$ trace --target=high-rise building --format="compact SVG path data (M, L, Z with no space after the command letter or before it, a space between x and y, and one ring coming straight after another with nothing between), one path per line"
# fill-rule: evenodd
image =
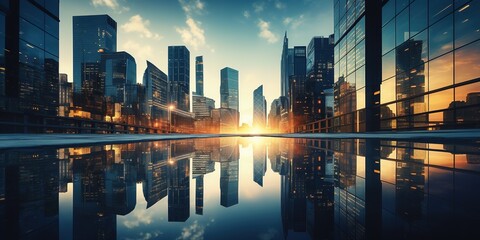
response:
M265 98L263 94L263 85L260 85L253 93L253 120L252 127L257 128L262 128L262 129L266 127L266 102Z
M333 115L328 115L325 110L327 102L325 90L333 89L334 71L333 65L334 57L333 51L334 49L333 40L333 35L326 37L313 37L307 48L307 76L306 83L307 107L310 114L310 121L315 121L333 117Z
M126 89L126 85L135 85L137 81L136 78L136 64L135 60L129 53L125 52L115 52L113 53L105 53L101 55L100 76L101 80L99 80L105 84L105 96L108 102L119 103L123 104L125 101Z
M263 187L263 177L265 176L266 170L266 147L261 141L260 143L256 143L253 147L253 179L258 185Z
M288 48L288 41L287 32L285 32L284 40L281 59L281 96L287 97L288 99L289 95L289 78L293 73L293 65L294 67L293 61L294 49L292 48Z
M334 74L335 86L335 117L334 121L335 131L348 132L357 132L378 130L379 126L379 110L378 105L380 101L379 89L381 74L381 47L379 47L381 43L381 20L382 16L381 7L382 2L378 1L370 1L360 0L360 1L345 3L336 0L335 5L334 21L335 25L335 47L334 51L335 59L335 69ZM356 11L356 15L351 13ZM367 45L369 50L366 52Z
M228 67L221 69L221 79L220 92L221 108L229 108L235 110L237 113L237 127L238 125L238 121L240 113L239 112L239 72L236 70Z
M82 108L82 110L90 112L95 117L104 115L104 103L105 83L101 81L100 75L101 61L101 54L116 52L117 48L117 24L109 15L92 15L90 16L73 16L73 69L74 97L75 105Z
M473 15L480 10L480 3L476 1L426 1L422 0L412 1L389 0L381 2L377 1L359 1L354 2L335 1L335 91L335 112L334 125L335 131L354 132L381 130L401 130L479 127L479 100L473 101L471 96L480 93L480 71L475 67L480 59L478 21ZM466 111L470 117L465 118Z
M203 56L197 56L196 59L196 95L201 96L205 95L204 94L204 73Z
M170 104L173 104L178 109L188 112L190 111L190 53L188 49L184 46L168 46L168 77L170 84Z
M59 75L58 69L59 65L59 0L46 1L19 0L1 0L0 5L0 109L15 112L23 112L44 114L52 116L57 116L58 101Z
M180 159L172 164L168 165L167 172L168 170L168 222L185 222L189 218L190 214L190 177L189 173L190 167L190 163L189 159Z
M59 102L58 116L68 116L70 107L73 106L73 84L70 82L68 82L68 75L60 72L59 77L59 98L58 102Z
M215 107L215 100L212 99L204 96L197 95L193 95L192 100L192 109L196 119L208 117L211 117L211 112Z
M305 87L306 79L306 46L294 46L294 55L293 59L294 65L293 70L293 74L289 76L289 92L291 119L291 125L296 126L306 123L311 113L309 111L306 95L306 85Z
M147 61L147 67L144 73L143 79L143 83L146 89L147 109L147 113L153 117L162 109L166 110L168 102L168 88L169 84L168 79L166 74L155 66L151 62Z

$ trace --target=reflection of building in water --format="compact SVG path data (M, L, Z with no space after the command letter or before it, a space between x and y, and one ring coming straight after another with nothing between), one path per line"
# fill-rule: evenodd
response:
M167 142L159 142L153 147L149 148L146 152L142 153L145 169L145 178L143 184L143 192L145 199L147 203L147 209L162 199L167 196L167 173L168 151Z
M266 170L266 147L263 142L258 142L260 143L254 143L253 146L253 180L259 185L263 187L263 177L265 176Z
M111 152L104 151L103 147L85 148L75 149L71 153L75 159L73 163L73 231L74 239L81 239L116 238L116 218L115 214L111 212L107 212L105 199L106 187L106 181L105 170L108 164L112 164L113 159Z
M57 150L58 157L59 171L59 192L64 193L68 192L68 188L67 188L69 181L71 184L72 180L72 171L71 167L72 163L70 157L69 159L68 149L64 148Z
M220 158L221 171L220 174L220 185L221 197L220 201L222 206L229 207L238 204L238 200L239 160L239 146L236 139L221 139Z
M25 150L19 151L11 151L0 153L0 239L59 239L59 199L58 195L59 175L59 168L57 164L56 150L39 150L35 151Z
M169 164L167 169L168 175L168 222L185 222L189 218L190 214L190 171L190 163L189 159L179 159L175 161L169 159Z
M214 147L216 147L215 142L210 139L200 139L195 141L195 155L192 160L192 178L195 178L196 185L195 190L195 212L199 215L203 215L204 195L204 175L213 172L215 169L215 164L212 160L212 152Z

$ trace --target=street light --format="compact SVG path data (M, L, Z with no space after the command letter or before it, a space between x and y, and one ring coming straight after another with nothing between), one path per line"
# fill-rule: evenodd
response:
M174 105L170 105L169 107L168 105L168 115L169 127L169 131L167 132L171 133L171 124L172 126L171 119L171 111L174 110L175 106Z

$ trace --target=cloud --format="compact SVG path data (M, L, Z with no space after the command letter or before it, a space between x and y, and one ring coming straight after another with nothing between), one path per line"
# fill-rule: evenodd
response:
M280 1L276 1L275 3L275 7L278 9L284 9L286 7L285 4Z
M257 2L253 3L253 8L256 13L259 13L263 11L264 9L264 7L265 3L263 2Z
M246 9L243 13L243 16L248 19L249 17L250 19L250 12L247 10Z
M270 23L265 21L261 19L259 19L259 21L257 25L259 27L260 31L259 36L264 39L268 41L270 43L274 43L278 41L278 39L276 35L270 31Z
M200 15L204 13L205 9L205 3L200 0L178 0L184 12L188 15L194 14L194 13Z
M284 18L283 23L285 26L289 26L293 29L295 29L297 28L304 23L305 19L304 20L304 15L301 15L297 18L292 18L290 17Z
M149 20L145 20L138 14L131 17L128 22L121 26L121 27L125 32L130 33L139 33L142 38L145 38L154 39L158 40L162 38L159 34L155 33L154 33L148 29L150 22Z
M148 225L152 223L152 219L151 216L147 215L145 210L143 211L137 211L133 213L131 221L130 219L124 221L124 226L130 229L138 227L142 224L143 225Z
M176 239L178 240L182 240L186 239L193 240L199 240L204 239L205 227L200 225L199 225L197 220L195 220L191 226L183 227L181 235Z
M182 39L185 44L191 46L193 49L197 50L201 47L206 45L206 41L204 31L205 30L201 28L201 22L196 21L192 18L191 17L187 17L186 23L188 27L182 28L177 27L176 30L181 36Z
M128 7L120 6L120 3L119 5L118 0L91 0L91 4L92 3L94 7L107 7L120 13L124 12L129 11L129 9Z

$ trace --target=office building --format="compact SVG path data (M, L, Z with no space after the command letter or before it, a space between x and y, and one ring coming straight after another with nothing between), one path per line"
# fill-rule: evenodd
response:
M204 96L204 73L203 56L197 56L196 59L196 82L196 95L200 96Z
M58 104L59 102L58 111L58 116L69 116L69 111L72 106L73 108L73 83L69 82L68 81L68 75L60 72L59 77L59 97Z
M294 66L293 59L294 53L294 49L288 47L288 41L287 32L285 32L281 60L281 96L289 98L289 79L290 75L292 75L294 71L293 66Z
M167 107L169 97L168 93L169 85L168 79L166 74L149 61L147 61L147 67L144 73L143 79L143 83L146 89L147 108L146 111L152 118L158 115L161 110L165 111Z
M293 61L294 65L293 70L293 74L289 76L289 88L290 110L291 115L290 122L291 126L294 127L306 123L310 117L309 105L307 100L306 89L306 46L294 46L294 54Z
M260 85L253 93L253 122L252 124L253 128L258 128L262 129L266 127L266 102L265 98L263 94L263 85Z
M46 1L14 0L2 0L0 4L0 109L12 112L21 112L56 116L58 106L59 74L58 70L59 66L59 0Z
M215 100L212 99L204 96L197 95L193 95L192 98L192 109L196 119L204 118L207 117L211 117L211 112L215 107Z
M221 77L220 94L221 102L220 104L221 108L227 108L235 110L237 113L236 120L237 118L237 125L238 127L239 115L239 72L236 70L228 67L221 69Z
M334 71L333 63L334 59L333 49L334 50L333 40L334 41L333 35L326 37L313 37L307 48L307 73L306 86L307 104L308 112L310 112L310 116L309 121L316 121L332 117L331 112L325 111L326 105L330 104L326 100L326 91L333 89Z
M107 102L119 103L123 104L125 103L126 87L128 85L135 85L137 81L136 76L136 64L135 60L129 53L125 52L115 52L113 53L105 53L101 55L101 59L100 76L101 80L105 85L105 95Z
M75 105L85 111L91 113L93 118L102 118L105 110L104 103L105 83L101 81L100 75L101 61L101 54L106 53L117 52L117 24L109 15L93 15L89 16L73 16L73 69L74 97Z
M190 111L190 53L188 49L184 46L168 46L168 77L170 84L170 104L173 104L177 109L188 112Z

